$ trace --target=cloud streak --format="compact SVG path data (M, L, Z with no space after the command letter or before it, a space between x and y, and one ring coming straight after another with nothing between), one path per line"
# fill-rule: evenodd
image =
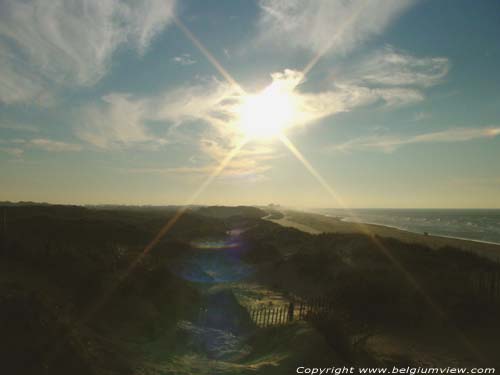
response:
M330 147L332 151L350 152L358 150L377 151L381 151L387 153L393 152L399 148L407 145L423 143L447 143L464 142L479 139L493 138L500 135L500 127L484 127L482 128L453 128L446 130L437 132L433 132L410 136L404 136L400 135L392 136L376 136L362 137L355 139Z
M375 0L371 1L355 0L350 1L336 0L261 0L259 4L260 8L260 15L258 23L258 40L275 46L287 46L307 50L316 54L322 54L327 47L330 53L346 53L370 38L381 33L391 21L412 5L415 1L407 0Z
M59 141L43 138L36 138L38 139L33 139L27 142L28 145L32 147L41 149L45 151L52 152L77 152L82 150L82 146L78 144Z
M76 127L75 131L77 136L81 139L99 148L104 149L116 148L122 146L152 141L152 136L148 134L144 122L146 119L146 104L144 100L140 100L134 99L131 95L114 93L102 97L100 101L86 105L77 112Z
M20 156L24 154L25 150L29 148L33 149L37 149L49 152L77 152L83 149L82 145L74 143L59 141L47 138L22 139L16 138L17 139L5 140L0 140L0 143L7 146L1 148L2 151L10 154L16 156Z
M155 96L138 98L129 94L112 93L103 97L99 101L83 107L76 122L76 133L79 138L99 148L104 149L142 145L152 150L162 144L180 142L197 142L201 153L217 163L241 140L243 134L238 124L238 110L245 96L230 83L213 78L198 78L195 82L176 87ZM293 98L294 120L290 127L303 127L342 112L349 112L360 107L372 105L389 108L414 104L424 100L423 90L441 82L448 72L449 64L447 58L435 57L419 58L389 46L366 56L348 70L333 76L329 86L322 91L303 93L302 88L305 78L302 72L289 69L271 74L271 85L278 86ZM252 155L256 162L241 162L244 168L237 168L245 173L248 168L259 169L261 165L267 165L269 160L260 156L261 149ZM199 167L190 166L179 169L160 169L165 173L177 172L202 173L213 165L209 164ZM149 126L149 122L155 122L158 129L163 129L163 135L153 134ZM188 132L184 134L184 129L189 129L189 124L197 125L202 124L203 128L197 127L198 133ZM177 62L182 64L187 55L182 55ZM233 164L238 163L240 156L233 160Z
M90 86L100 80L109 68L111 57L119 46L128 45L143 54L154 36L172 20L175 4L175 0L143 0L134 2L115 0L54 0L49 2L41 0L29 0L25 1L5 0L0 5L0 102L10 104L31 101L44 101L48 90L55 85L69 86L74 85Z
M171 60L175 63L183 66L187 66L192 65L196 63L196 60L193 59L190 54L181 54L181 55L173 57Z
M212 77L174 88L153 97L138 98L128 94L114 93L104 96L97 102L84 106L78 113L75 132L79 138L101 149L128 147L140 144L153 149L160 144L180 142L197 142L200 152L215 161L220 161L244 136L239 124L239 107L245 97L230 84ZM330 88L319 92L303 92L301 89L304 78L301 72L288 69L271 74L271 85L275 85L290 94L293 101L294 113L291 128L307 126L320 120L342 112L348 112L360 107L369 105L398 106L411 104L423 100L424 96L420 91L409 87L365 87L352 82L332 82ZM152 133L148 123L155 122L157 129L163 129L163 137ZM267 153L267 149L261 148L253 151L252 158ZM269 159L257 157L257 162L266 164ZM188 130L196 125L196 133ZM194 172L199 169L187 169ZM187 135L183 133L187 129Z
M383 49L376 51L368 56L360 63L346 71L338 73L342 80L362 85L391 87L398 86L410 86L424 88L430 87L440 83L449 72L450 64L449 60L444 57L417 57L409 54L403 51L397 51L394 47L387 45Z

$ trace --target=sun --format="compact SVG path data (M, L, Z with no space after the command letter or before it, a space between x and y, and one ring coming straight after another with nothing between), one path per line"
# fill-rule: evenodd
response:
M238 110L238 123L241 130L248 139L254 139L262 140L271 139L277 136L287 128L292 125L295 110L294 99L291 92L275 84L272 84L258 94L252 95L245 95Z

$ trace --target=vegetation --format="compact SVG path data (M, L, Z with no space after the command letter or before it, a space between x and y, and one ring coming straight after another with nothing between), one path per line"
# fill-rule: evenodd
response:
M452 348L466 334L488 361L496 339L500 307L496 280L500 268L495 263L452 248L434 250L419 244L403 243L394 239L353 234L330 234L312 235L262 220L268 213L253 207L206 207L189 209L150 253L143 253L146 246L175 213L175 207L155 208L79 207L24 204L0 206L3 219L0 246L0 299L1 359L7 374L126 374L141 368L146 375L151 361L167 361L173 374L180 358L193 351L206 358L220 358L228 366L219 373L244 373L258 367L261 374L281 373L279 369L290 369L299 361L318 365L334 359L338 364L417 363L419 358L380 358L367 343L373 336L394 335L407 338L424 333L433 338L442 337ZM231 281L254 283L282 295L301 300L320 296L333 301L336 313L327 319L257 330L231 290L230 283L216 282L218 276L203 264L216 261L228 268L238 268ZM218 313L208 317L212 339L219 336L217 350L193 339L194 335L204 337L200 329L181 322L196 322L200 311L206 308ZM235 245L222 250L201 249L193 245L202 240ZM161 347L162 354L151 360L151 353ZM485 275L493 275L486 284L479 281ZM305 342L314 342L317 350L311 351ZM233 319L227 327L222 324L229 315ZM229 234L237 228L242 234Z

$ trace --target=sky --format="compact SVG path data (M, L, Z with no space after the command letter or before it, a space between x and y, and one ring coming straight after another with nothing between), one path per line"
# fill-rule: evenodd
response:
M82 204L263 204L274 203L297 207L470 208L500 208L500 3L495 0L370 0L261 0L133 0L0 0L0 200ZM297 153L279 136L249 138L247 126L258 122L265 132L272 121L283 123L279 129ZM275 109L280 104L261 94L277 89L292 104L284 119ZM250 98L258 98L259 106L242 110Z

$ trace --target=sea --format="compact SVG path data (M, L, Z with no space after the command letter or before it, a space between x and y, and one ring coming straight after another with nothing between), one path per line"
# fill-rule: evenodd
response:
M349 210L341 209L322 209L315 211L330 216L337 217L344 221L381 225L417 233L426 233L433 235L500 244L500 209L353 209Z

